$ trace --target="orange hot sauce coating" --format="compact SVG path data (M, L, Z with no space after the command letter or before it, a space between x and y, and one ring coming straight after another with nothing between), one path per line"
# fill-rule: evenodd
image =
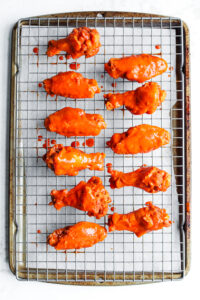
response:
M164 129L159 127L146 124L142 124L134 127L129 128L127 132L121 133L116 133L110 138L112 139L106 143L115 153L120 154L130 154L145 153L149 152L169 143L170 139L170 133Z
M57 95L70 98L74 98L78 99L85 98L93 98L96 93L100 93L100 88L99 88L96 80L95 79L91 79L85 78L79 73L73 71L70 71L66 72L61 72L54 76L43 81L44 87L47 93L48 94L52 96Z
M108 63L105 64L105 69L109 74L112 77L116 79L120 77L125 78L131 81L136 81L141 83L161 74L166 71L168 66L166 61L163 59L156 56L151 55L147 54L142 54L138 55L134 55L126 57L120 58L111 58Z
M66 107L52 114L45 119L44 124L47 130L69 137L74 136L96 136L100 134L101 130L106 128L106 124L102 116L98 114L86 114L84 110L77 108Z
M57 144L49 149L49 150L43 157L43 159L46 163L49 168L54 171L55 175L63 175L74 176L78 175L79 171L85 169L103 171L104 169L104 162L105 154L97 152L98 153L93 153L87 154L79 149L68 146L65 147L61 144Z
M145 207L139 209L130 213L126 214L122 214L114 213L115 214L109 216L108 223L110 232L113 231L117 230L119 231L123 230L127 230L132 232L136 234L137 237L140 237L145 234L151 231L162 229L164 227L168 227L171 225L171 221L169 219L169 215L167 214L165 209L161 209L158 207L153 205L152 202L147 202Z
M91 247L95 244L104 240L107 236L107 232L106 228L99 225L95 223L87 222L80 222L72 226L68 226L64 228L58 229L48 236L47 241L48 244L53 247L57 250L61 250L76 249Z
M49 57L53 56L60 53L61 51L65 51L68 55L68 58L72 57L74 59L78 58L84 55L87 58L91 57L97 54L101 45L100 42L100 36L97 30L96 29L92 29L85 27L81 27L79 28L75 28L66 38L57 40L50 40L48 43L48 49L46 53Z
M81 181L79 184L69 191L67 189L61 190L52 190L51 193L52 202L54 206L58 210L65 206L70 206L78 209L84 211L88 212L88 215L96 217L98 219L106 215L108 210L108 205L111 201L109 194L103 185L102 180L98 177L94 176L88 180L88 182Z
M119 171L113 170L110 171L111 175L111 177L109 181L110 182L110 186L112 189L117 188L121 188L125 186L131 186L139 188L144 190L149 193L156 193L160 191L164 192L168 189L170 185L171 177L166 171L158 169L157 167L150 166L150 167L144 166L146 167L141 167L135 171L128 173L124 173Z
M166 92L163 90L161 90L160 86L155 82L148 82L143 85L143 86L138 88L134 91L128 91L124 93L120 94L121 93L111 94L111 93L104 95L104 98L106 98L106 107L109 111L110 110L117 108L123 105L133 114L137 115L144 114L144 113L151 114L155 112L158 106L160 106L163 101L164 101L166 96Z

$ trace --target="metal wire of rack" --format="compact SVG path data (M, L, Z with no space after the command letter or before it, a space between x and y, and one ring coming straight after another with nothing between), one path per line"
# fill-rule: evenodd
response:
M17 79L16 124L16 210L15 221L18 227L16 238L16 276L21 279L71 283L137 283L178 279L184 277L185 263L185 244L183 227L185 211L184 152L184 80L182 72L183 60L183 32L181 20L173 18L138 17L92 17L44 18L23 19L18 22L17 55L18 70ZM167 98L161 108L152 115L133 116L126 110L105 111L102 93L89 100L71 100L61 97L57 99L47 98L43 89L38 87L38 83L62 71L68 71L71 60L59 60L59 56L48 58L45 53L49 40L62 38L69 34L73 28L81 26L96 27L101 36L102 47L97 55L88 59L81 57L78 61L81 66L79 70L85 77L96 79L103 92L122 92L137 88L139 84L121 79L114 81L104 70L104 64L112 57L143 53L162 55L168 63L171 70L153 80L159 83L167 92ZM109 234L106 240L92 247L78 251L57 252L46 244L46 236L57 228L73 224L83 219L105 225L107 217L97 220L77 210L67 207L58 212L49 205L51 189L71 188L82 180L86 181L93 175L100 177L110 194L117 212L126 213L143 206L148 200L161 207L165 207L173 222L170 228L148 234L139 239L130 232L116 232ZM80 141L80 149L88 153L95 152L106 152L105 164L111 162L116 169L128 172L144 164L153 165L166 170L172 175L172 184L167 192L150 195L140 190L129 187L118 190L111 190L109 186L109 177L106 171L102 172L84 170L77 177L55 176L46 166L41 158L46 151L42 146L47 138L69 146L74 139ZM91 148L82 145L86 138L68 138L46 131L43 124L44 119L51 113L66 106L83 108L87 113L96 112L102 114L107 123L107 129L95 138L95 145ZM170 131L172 137L170 145L146 154L119 156L106 147L106 142L114 132L125 132L128 128L143 123L160 126ZM33 47L39 47L38 56L33 53ZM161 50L154 49L156 44L161 45ZM42 141L37 137L42 135Z

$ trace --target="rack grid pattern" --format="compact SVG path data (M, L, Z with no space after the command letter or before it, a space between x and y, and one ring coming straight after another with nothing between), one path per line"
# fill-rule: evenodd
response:
M16 223L18 228L16 238L16 278L57 282L92 282L105 283L112 282L137 283L153 281L173 280L184 276L185 262L185 244L183 227L185 211L184 186L184 78L182 72L183 62L183 28L180 20L171 18L130 18L126 17L106 18L96 18L32 18L19 21L18 25L17 58L18 66L17 85L16 123ZM70 207L66 207L59 211L48 205L50 201L50 190L55 189L72 188L82 180L86 181L94 175L101 178L113 201L112 204L118 213L126 213L142 207L148 201L166 209L173 223L171 227L160 231L150 233L139 239L129 231L109 233L106 240L92 247L78 251L56 251L46 244L46 236L54 230L84 220L106 225L107 217L98 220ZM141 190L128 187L112 191L109 186L109 175L106 170L103 172L84 170L77 177L57 176L47 168L41 157L47 151L42 147L47 139L54 139L59 143L69 146L74 139L80 141L80 149L88 153L95 152L106 152L105 164L112 163L114 169L130 172L144 164L156 166L169 172L172 176L172 184L166 193L148 194ZM152 115L135 116L123 109L106 111L102 93L115 92L123 92L137 88L140 84L123 79L113 80L104 70L104 64L112 57L119 57L134 54L146 53L160 55L167 61L170 68L166 73L153 79L167 91L167 98L160 108ZM63 97L51 98L38 84L45 79L63 71L70 71L69 65L73 60L60 60L59 55L49 58L45 54L49 40L62 38L69 34L73 28L82 26L97 28L100 34L102 47L97 55L88 59L81 57L77 62L81 65L78 71L85 77L96 79L102 90L94 99L67 99ZM83 108L87 113L102 113L108 128L95 138L95 145L91 148L82 145L86 138L68 138L46 131L43 122L48 115L66 106ZM132 155L116 155L105 145L114 132L124 132L130 127L144 123L163 127L171 132L171 144L146 154ZM33 53L34 46L39 48L38 56ZM157 44L162 45L160 50L154 49ZM42 141L38 140L38 136L42 136Z

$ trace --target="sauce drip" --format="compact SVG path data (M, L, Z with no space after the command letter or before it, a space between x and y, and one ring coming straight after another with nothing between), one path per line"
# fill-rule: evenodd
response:
M48 149L51 147L50 144L50 139L48 139L50 138L46 139L44 145L43 143L43 148Z
M34 52L37 56L38 55L39 49L40 48L37 47L33 48L33 54Z
M40 83L39 82L38 87L42 87L43 85L44 84Z
M70 146L75 148L80 146L80 143L78 141L74 141L70 144L72 145Z
M38 141L42 141L43 136L38 136Z
M101 75L101 78L104 78L104 75Z
M112 85L113 88L116 88L117 87L117 83L115 82L113 82Z
M86 140L86 145L89 147L93 147L95 143L94 139L92 138L90 138Z
M157 44L159 45L155 45L156 50L157 49L160 49L161 47L161 45Z
M59 60L63 61L62 60L65 58L63 56L59 56Z
M115 207L111 207L111 211L113 212L117 209Z
M54 139L52 139L51 142L51 144L56 144L56 140Z
M74 62L69 65L70 69L74 70L78 70L80 68L80 64L78 63Z
M37 232L39 235L41 232L41 230L38 229Z
M111 174L112 172L112 163L108 163L106 164L107 170L107 172Z

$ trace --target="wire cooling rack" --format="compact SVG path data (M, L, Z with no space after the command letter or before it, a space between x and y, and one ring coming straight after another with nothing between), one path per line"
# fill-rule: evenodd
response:
M14 119L15 145L15 158L14 221L16 225L15 246L15 265L17 278L21 279L80 284L127 284L178 279L184 277L185 267L185 252L186 248L183 225L185 221L185 154L184 130L185 126L184 113L185 108L183 67L184 63L184 51L183 28L181 20L175 18L155 17L104 17L100 13L95 17L41 17L20 20L17 25L16 54L15 58L18 71L16 77L16 106ZM126 213L144 206L146 201L152 201L156 205L167 210L173 223L171 227L151 233L139 238L127 231L109 233L106 240L92 247L75 251L56 251L46 244L47 235L56 229L82 221L91 221L106 226L107 217L97 220L74 208L66 207L59 211L49 205L51 189L71 189L82 180L86 181L94 175L101 178L113 201L112 205L118 213ZM80 172L78 176L72 177L64 176L56 177L52 171L48 169L41 157L47 151L43 147L47 138L69 146L74 139L80 141L80 149L88 153L95 152L106 152L105 163L112 163L114 169L130 172L143 164L152 165L165 170L172 175L172 185L165 193L149 194L139 189L128 187L112 190L109 186L109 176L106 170L102 172L85 170ZM110 58L141 53L160 55L167 61L169 68L167 72L153 79L167 91L167 98L160 108L152 115L135 116L125 109L106 111L102 93L115 92L123 92L137 88L140 84L122 79L113 80L104 70L104 65ZM100 32L102 46L96 56L86 59L82 57L77 60L80 65L79 71L84 77L96 79L103 92L90 99L73 100L62 97L47 98L45 90L37 85L44 80L62 71L70 71L69 64L74 60L59 60L60 55L48 58L46 54L48 40L66 37L76 27L82 26L95 28ZM95 140L95 145L91 148L82 145L86 138L68 138L46 131L43 122L48 115L66 106L83 108L87 113L102 113L108 127ZM129 155L116 155L105 145L114 132L124 132L130 127L143 123L155 125L167 129L171 135L170 144L147 154ZM39 50L38 56L32 51L36 46ZM159 50L155 48L156 44L161 46Z

